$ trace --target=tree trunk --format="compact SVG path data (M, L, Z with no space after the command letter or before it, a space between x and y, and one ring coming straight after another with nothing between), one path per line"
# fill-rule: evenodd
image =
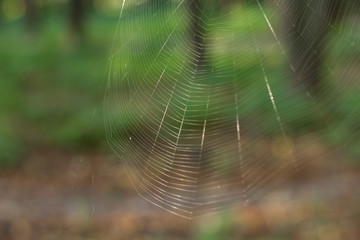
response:
M329 26L336 22L340 14L339 11L339 0L320 0L315 3L317 7L311 7L316 11L311 11L306 1L287 1L287 7L285 10L285 17L284 22L288 23L286 27L286 33L289 49L289 58L294 70L291 74L292 84L296 89L305 90L315 95L319 94L322 87L322 78L325 70L323 65L324 61L326 45L330 27Z
M201 0L191 0L189 8L191 21L190 25L191 31L190 33L192 37L193 51L195 52L195 56L193 58L193 62L194 66L199 67L203 65L204 56L205 52L205 42L206 34L202 25L202 12L203 8L202 5Z
M82 0L70 0L70 27L72 35L75 39L76 40L80 40L83 38L84 30L84 6Z
M25 18L26 23L28 31L36 31L38 28L39 21L38 16L38 9L34 0L25 0L26 9Z
M0 14L0 29L4 24L4 18L3 14ZM0 0L0 6L3 6L3 0Z

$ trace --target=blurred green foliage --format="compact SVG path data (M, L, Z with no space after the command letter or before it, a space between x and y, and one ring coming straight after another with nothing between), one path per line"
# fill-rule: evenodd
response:
M58 147L69 149L105 145L102 103L105 89L108 67L108 60L118 19L118 5L111 1L94 1L93 7L87 10L86 27L85 35L82 41L76 42L71 38L66 14L62 12L66 7L66 1L61 1L55 5L42 5L47 14L42 14L41 28L35 32L27 32L20 10L16 11L12 7L21 6L21 0L12 5L8 2L2 3L2 10L13 11L7 14L7 19L1 18L0 45L1 80L0 95L0 162L5 163L19 158L23 151L37 147ZM273 63L268 71L278 102L281 106L280 114L285 128L295 131L316 131L324 128L324 116L329 124L324 135L336 146L344 139L352 138L350 149L354 156L359 156L359 137L353 136L354 131L360 128L359 122L352 115L359 111L353 107L359 105L359 93L353 89L336 93L337 99L330 97L324 103L316 104L322 111L317 111L314 103L303 97L294 95L288 88L286 77L279 78L278 72L284 71L283 62L278 60L280 53L268 54L264 61ZM237 68L247 75L247 81L241 83L244 88L244 101L240 110L240 117L245 118L251 117L254 124L261 123L257 129L261 134L270 135L279 134L278 123L268 97L264 97L267 92L263 79L255 49L248 53L245 59ZM244 16L234 16L225 23L247 35L239 37L249 37L253 34L263 35L267 34L271 36L263 16L255 13L257 6L251 6L243 9ZM155 31L150 24L156 24L157 19L153 19L147 28L146 34L136 40L140 43ZM128 21L128 27L138 28L137 22L125 15L123 21ZM249 29L248 23L241 20L245 15L257 26L254 30ZM137 61L136 56L132 56L131 49L122 53L122 57ZM142 62L154 59L150 51L141 56ZM133 76L142 73L140 65L130 70ZM158 42L149 43L155 46L163 43L163 39L168 37L158 34ZM343 35L334 42L351 41L351 36ZM348 55L334 52L329 56L346 59ZM329 80L327 90L338 86ZM249 48L239 44L239 48ZM225 57L220 52L219 59ZM122 116L129 119L133 116ZM185 25L178 26L184 29ZM214 52L215 62L217 57ZM281 109L287 109L283 113Z
M42 24L41 30L34 33L26 30L22 20L9 20L1 26L0 39L0 58L1 66L0 77L1 81L0 94L0 162L7 162L17 159L23 151L36 147L55 147L74 148L105 144L101 107L104 90L109 52L117 20L117 16L103 16L94 12L88 16L86 34L83 42L73 42L68 29L67 22L59 12L53 12Z

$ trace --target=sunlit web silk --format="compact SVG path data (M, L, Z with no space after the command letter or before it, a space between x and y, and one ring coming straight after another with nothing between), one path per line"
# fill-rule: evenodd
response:
M344 108L341 101L358 100L357 92L349 90L346 96L332 92L338 99L332 98L319 104L300 79L288 79L300 71L291 61L287 44L292 38L284 33L285 26L293 26L294 30L302 19L289 19L287 24L279 17L288 7L286 1L242 1L242 4L223 5L221 10L211 1L205 1L195 10L191 10L191 5L197 3L190 0L154 1L124 1L122 7L110 62L109 77L105 102L107 135L109 143L127 167L129 175L139 194L151 202L173 213L186 217L190 217L236 204L245 204L249 201L256 199L286 177L295 173L302 165L302 159L297 158L295 144L297 139L312 132L337 132L337 127L327 117L328 111L322 107L329 104L340 111ZM320 4L313 1L306 1L306 12L313 15L313 20L326 23L322 25L333 37L328 37L325 50L331 47L337 51L329 51L322 72L332 84L342 91L354 88L353 82L359 79L354 66L359 66L359 19L354 15L330 23ZM306 128L315 112L318 118L323 117L322 126L317 129ZM350 111L342 111L345 119L356 119L360 108L354 104ZM310 44L302 51L311 51L310 56L321 58L325 51L320 53ZM313 29L310 23L297 38L311 38ZM349 0L340 5L347 13L357 5ZM301 90L292 92L289 88L289 81L298 81ZM325 84L320 94L326 95L331 90ZM353 52L351 61L344 58L349 50ZM307 62L302 60L301 64L305 69ZM348 36L339 40L337 36ZM194 28L194 22L200 24ZM342 71L347 66L347 72Z

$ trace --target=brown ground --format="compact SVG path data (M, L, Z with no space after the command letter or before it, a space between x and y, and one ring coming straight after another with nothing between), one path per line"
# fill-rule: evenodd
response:
M64 239L72 240L89 239L237 239L286 239L353 240L360 239L360 210L359 171L355 169L337 169L336 174L324 170L318 162L308 165L296 182L289 183L268 193L260 200L244 208L236 207L228 211L188 220L168 213L149 203L137 195L129 181L124 168L112 154L95 152L77 153L41 150L32 152L15 168L4 168L0 170L0 239L28 240L33 239L41 240Z

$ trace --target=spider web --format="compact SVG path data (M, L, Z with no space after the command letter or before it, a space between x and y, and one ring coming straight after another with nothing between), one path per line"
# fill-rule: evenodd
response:
M359 130L359 109L358 78L360 18L356 15L357 1L344 1L326 11L326 1L243 1L230 3L217 1L173 0L123 1L121 8L118 28L115 35L104 107L107 113L106 122L108 142L126 166L130 177L139 194L149 201L175 214L189 218L236 204L246 205L301 169L302 160L298 159L294 145L298 139L307 134L326 134L330 132L337 136L337 149L343 148L357 139L344 139L341 129L352 125L351 131ZM309 59L325 59L320 75L326 76L327 82L316 91L305 81L318 74L308 70L313 62ZM320 118L320 124L316 128L310 127L313 118ZM343 12L342 17L332 17L337 9ZM327 35L320 39L319 32ZM299 50L291 54L291 49Z

